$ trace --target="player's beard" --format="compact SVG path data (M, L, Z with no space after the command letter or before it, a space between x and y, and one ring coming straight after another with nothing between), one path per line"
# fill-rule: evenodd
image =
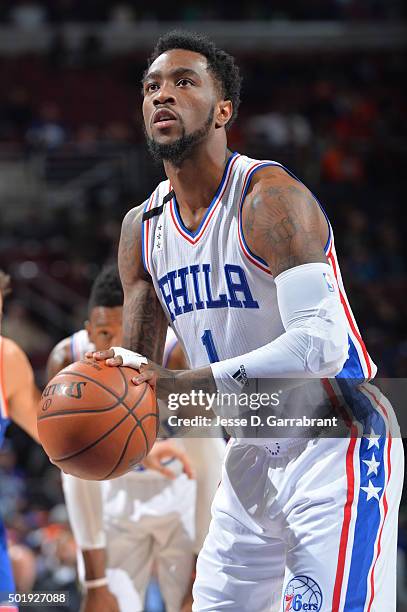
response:
M179 167L184 160L188 158L196 146L200 144L205 139L209 133L213 122L215 107L213 106L210 111L208 117L202 127L196 130L190 134L186 134L185 127L182 123L182 134L178 139L171 143L167 144L162 144L149 137L145 130L145 134L149 151L156 161L167 161L175 166Z

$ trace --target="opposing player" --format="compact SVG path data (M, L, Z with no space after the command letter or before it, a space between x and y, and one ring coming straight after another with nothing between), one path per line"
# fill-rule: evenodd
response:
M368 384L356 385L372 378L377 370L366 349L347 300L336 256L331 225L315 197L293 174L277 162L255 160L227 149L227 131L237 114L241 78L233 58L203 38L189 33L169 33L158 41L143 79L143 112L148 144L153 155L163 160L167 179L159 184L142 208L130 211L124 219L119 250L119 267L124 289L123 346L150 359L146 366L137 355L116 348L96 355L113 366L131 362L138 370L133 383L149 380L164 399L169 389L239 392L247 380L264 378L313 379L335 407L340 392L352 394L353 417L360 423L362 436L353 435L357 428L349 422L352 434L344 438L233 439L226 454L221 485L213 502L211 527L198 561L193 608L197 611L244 611L295 610L352 611L395 610L395 571L397 516L402 480L402 441L389 435L390 408ZM186 352L191 368L171 374L160 366L168 320ZM267 84L258 83L259 96Z
M35 385L33 371L27 357L20 347L13 340L0 336L0 445L2 444L7 426L12 419L34 439L38 441L36 422L36 410L40 395ZM5 594L14 592L14 582L7 552L7 546L4 527L0 519L0 608L10 610L14 610L13 606L7 606L8 600L3 601ZM0 325L1 321L4 297L10 292L10 277L0 270Z
M150 579L153 562L157 567L158 580L168 612L180 612L183 600L187 600L196 556L201 548L209 526L210 506L220 478L224 447L223 440L185 440L184 447L171 441L160 441L155 445L153 462L150 454L144 464L152 469L140 470L103 483L84 481L65 474L63 480L66 501L74 534L81 549L84 564L80 563L80 572L85 578L86 593L83 604L85 612L109 611L134 612L143 610L145 592ZM123 293L117 267L109 266L102 270L93 285L88 306L88 319L84 329L61 341L52 351L48 361L48 374L51 378L63 367L82 358L91 347L100 350L121 342ZM169 332L165 348L164 361L168 367L187 368L185 359L173 333ZM190 459L197 479L187 479L177 458L182 460L190 475ZM175 459L161 465L159 458L172 455ZM186 601L184 610L189 610Z

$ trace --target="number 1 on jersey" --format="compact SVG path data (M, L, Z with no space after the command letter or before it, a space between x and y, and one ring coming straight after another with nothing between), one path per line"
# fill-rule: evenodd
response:
M216 350L211 330L205 330L203 335L201 337L202 342L207 352L210 363L214 363L219 361L219 357Z

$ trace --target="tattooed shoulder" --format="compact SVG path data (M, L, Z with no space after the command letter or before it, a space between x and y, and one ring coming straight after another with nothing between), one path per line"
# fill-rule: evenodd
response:
M118 256L118 261L120 274L123 286L128 282L140 277L146 278L147 276L142 263L141 237L142 231L142 223L143 205L132 209L127 213L123 220L120 238Z
M327 261L323 250L324 238L328 230L325 218L316 203L314 198L305 186L293 179L282 169L267 169L262 171L254 182L243 206L242 219L244 236L250 249L267 262L273 275L276 276L285 270L304 263Z

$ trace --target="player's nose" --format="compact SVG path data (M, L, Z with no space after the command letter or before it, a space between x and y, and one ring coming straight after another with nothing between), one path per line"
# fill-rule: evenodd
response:
M169 104L175 104L176 100L173 90L169 85L162 84L162 85L154 97L153 103L155 107L162 105Z

